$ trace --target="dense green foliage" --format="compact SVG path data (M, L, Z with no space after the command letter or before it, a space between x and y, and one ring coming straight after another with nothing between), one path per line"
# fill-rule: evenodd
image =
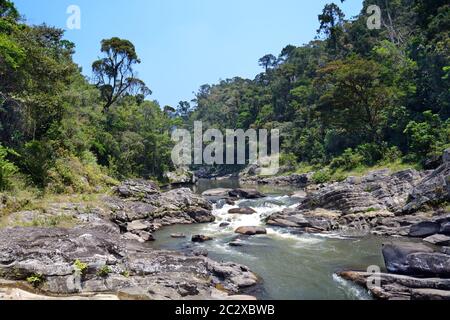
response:
M13 187L13 176L19 175L29 184L55 193L91 192L115 182L112 178L143 177L162 179L165 172L171 169L170 154L171 148L170 131L177 120L163 112L157 102L144 100L150 92L143 82L134 76L133 65L140 63L132 42L116 38L102 40L100 50L105 57L93 63L95 83L91 84L82 76L80 70L72 59L75 45L63 39L63 31L45 25L29 26L22 21L12 2L7 0L0 1L0 190Z
M13 188L19 182L57 193L92 192L126 177L141 177L163 179L165 172L172 169L170 154L173 144L170 139L171 130L177 126L191 126L194 120L203 120L204 128L215 127L220 129L279 128L282 134L282 164L291 169L302 168L327 167L315 174L314 179L321 183L340 171L400 161L423 163L429 158L439 154L450 144L450 6L446 0L366 0L360 16L348 21L337 4L328 4L319 16L318 39L299 47L288 45L278 57L268 53L258 61L264 71L253 80L236 78L201 87L192 103L182 102L175 108L168 106L162 107L156 102L145 99L151 92L142 80L137 78L133 68L141 62L131 41L115 38L102 40L100 47L101 58L92 64L93 83L88 82L72 59L76 45L64 39L62 30L44 25L30 26L23 21L10 0L0 0L0 191ZM367 6L378 4L382 11L382 29L370 30L367 26Z
M258 61L265 71L252 80L237 78L226 80L216 85L205 85L199 91L190 117L191 121L202 120L216 128L280 128L282 134L283 164L292 167L295 162L307 163L318 166L330 165L331 169L343 169L350 170L359 166L371 166L401 159L420 164L450 145L450 51L450 6L446 0L372 0L364 2L364 8L359 16L351 20L347 20L337 4L328 4L319 16L318 39L301 47L287 46L278 57L268 54ZM367 26L367 7L376 4L382 9L382 29L370 30Z

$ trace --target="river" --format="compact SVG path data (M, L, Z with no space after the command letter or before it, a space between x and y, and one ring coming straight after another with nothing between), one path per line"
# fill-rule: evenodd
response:
M347 270L366 270L370 266L379 266L383 271L384 265L381 253L381 245L386 239L377 237L351 238L337 234L321 235L292 235L282 229L265 226L263 220L267 215L291 206L295 206L296 201L288 195L296 189L264 186L257 189L269 196L263 199L238 201L235 206L226 205L222 206L215 205L213 213L217 217L216 222L210 224L173 226L164 228L154 234L156 239L152 246L159 249L186 251L198 248L208 249L210 258L220 261L230 261L243 264L259 275L262 280L260 285L246 292L264 300L353 300L357 299L364 300L372 298L365 290L335 276L336 271ZM244 238L242 247L232 247L227 244L238 236L233 231L239 226L264 226L269 231L267 235ZM228 188L240 187L238 180L226 180L222 181L202 181L193 189L199 194L208 189L223 187ZM228 209L240 207L252 207L257 213L250 215L229 215ZM214 241L198 244L190 242L191 235L202 234L214 237ZM178 239L170 237L175 233L184 233L188 238ZM220 224L226 221L231 224L223 229Z

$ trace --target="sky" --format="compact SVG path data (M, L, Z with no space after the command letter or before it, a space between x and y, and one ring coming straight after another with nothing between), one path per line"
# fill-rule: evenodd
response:
M46 24L66 29L69 16L66 9L71 5L77 5L81 10L81 30L66 30L66 38L76 44L75 62L82 66L84 75L91 76L91 63L100 57L100 40L116 36L132 41L142 62L136 69L139 76L154 93L149 99L158 100L161 106L170 105L175 107L179 101L190 101L201 85L217 83L221 80L238 76L252 79L263 70L258 64L258 59L268 53L278 55L287 44L302 45L314 39L318 25L318 15L329 0L145 0L14 0L17 7L30 24ZM362 10L362 0L349 0L342 4L337 1L348 18L356 15Z

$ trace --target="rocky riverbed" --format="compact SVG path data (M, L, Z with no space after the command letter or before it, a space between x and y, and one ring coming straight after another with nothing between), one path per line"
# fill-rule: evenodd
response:
M255 289L262 281L267 282L266 293L256 294L262 298L335 298L366 297L362 294L348 294L341 281L349 281L369 290L376 299L449 299L450 259L450 213L446 204L450 199L450 149L443 156L442 166L434 170L422 172L410 169L394 173L384 170L373 172L363 177L350 177L341 182L317 185L310 181L311 174L268 178L252 177L244 180L254 186L247 188L224 182L228 187L194 192L186 187L163 191L151 181L139 180L125 181L108 195L98 195L96 202L74 201L48 203L44 209L14 212L3 218L0 233L0 299L247 299L252 297L239 295ZM267 194L260 186L290 186L290 193ZM379 266L379 272L369 274L366 269L371 263ZM290 266L282 270L272 263L286 263ZM349 254L350 248L359 248L356 256Z
M141 180L126 181L114 191L114 195L102 197L97 206L72 203L52 205L46 212L16 212L8 217L10 224L31 226L7 227L0 230L0 299L19 298L30 299L71 297L75 299L91 298L98 299L227 299L258 283L258 277L245 266L233 263L219 263L200 255L192 255L153 249L145 243L154 240L152 233L165 226L176 224L190 224L211 222L215 219L211 212L211 203L187 189L178 189L162 193L153 182ZM70 217L74 226L69 228L35 227L33 221L62 215Z
M341 234L361 237L370 234L378 236L387 236L404 239L383 245L382 252L388 273L375 274L364 272L340 272L339 276L368 288L375 297L382 299L450 299L449 283L450 275L450 213L447 208L450 197L450 150L446 150L442 158L442 164L435 170L420 172L412 169L394 173L384 170L373 172L363 177L350 177L341 182L313 186L308 179L308 175L290 177L304 189L295 195L300 200L299 204L279 212L275 212L266 218L267 225L283 228L294 234L303 233L323 234L337 232ZM243 180L259 184L283 184L289 177L268 178L248 177ZM374 278L378 281L373 284Z

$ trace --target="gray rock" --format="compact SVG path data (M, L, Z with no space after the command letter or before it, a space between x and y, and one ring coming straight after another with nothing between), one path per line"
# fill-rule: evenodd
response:
M297 191L291 195L291 198L301 199L305 199L307 197L307 193L304 191Z
M142 220L136 220L127 224L127 231L130 232L142 231L146 231L150 230L150 225L144 221Z
M431 236L424 239L425 242L440 246L449 246L450 244L450 237L444 235L438 234Z
M414 275L414 271L413 271L408 263L408 256L415 253L432 253L435 251L428 246L424 244L416 243L397 243L393 244L384 244L382 250L383 255L386 267L389 272L397 274Z
M224 198L229 197L229 192L233 190L232 189L218 188L216 189L211 189L203 192L202 195L202 196L207 197L222 197Z
M240 227L234 231L237 233L250 236L252 235L256 235L267 234L267 230L265 228L261 227Z
M448 150L447 148L444 152L443 157L443 162L446 163L450 163L450 148Z
M219 227L222 228L224 228L230 226L230 223L228 222L224 222L220 223Z
M233 208L235 209L231 209L227 212L230 214L238 214L247 215L251 215L257 212L254 209L250 208Z
M344 279L355 283L369 290L375 298L382 300L445 300L450 290L450 279L426 278L418 278L400 275L382 273L378 274L359 272L347 271L345 272L340 272L338 275ZM375 282L374 280L379 280Z
M443 163L440 167L433 171L417 184L409 196L409 200L402 210L405 213L415 212L424 206L438 203L442 203L450 200L450 161L448 161L449 155L449 150L446 150L443 157Z
M258 185L279 185L283 186L287 185L292 186L296 186L302 188L307 186L311 179L312 173L307 174L294 174L287 176L266 177L260 176L255 176L241 175L240 178L241 183L245 184Z
M186 235L182 233L174 233L176 234L171 234L171 238L179 239L184 238L186 238Z
M427 221L425 222L421 222L412 226L411 227L409 234L410 237L425 238L436 234L439 233L441 228L439 223Z
M117 194L121 197L126 198L149 198L151 199L154 195L158 195L160 192L159 188L154 182L146 180L140 179L134 180L128 180L124 182L119 186L115 190Z
M196 242L200 243L210 241L214 240L213 239L212 237L203 235L196 235L192 236L192 242Z
M165 177L169 182L171 185L175 185L190 184L195 183L194 173L187 169L188 168L180 167L182 168L177 168L177 170L172 172L169 172L165 173Z
M267 196L254 189L235 189L229 192L229 196L237 198L250 199L257 199L266 197Z
M450 222L446 222L448 223L443 223L441 226L440 233L447 235L450 235Z

